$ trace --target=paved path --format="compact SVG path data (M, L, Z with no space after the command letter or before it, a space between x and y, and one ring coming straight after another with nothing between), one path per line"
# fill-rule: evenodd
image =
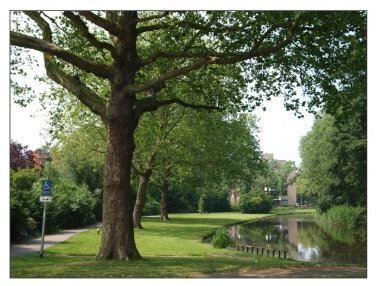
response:
M10 249L10 256L11 258L25 255L37 252L41 251L40 250L41 237L33 239L24 242L15 244L11 244ZM95 228L101 224L96 224L80 229L64 230L54 234L46 235L44 241L45 241L44 245L44 249L45 249L53 245L64 241L74 235L82 232L87 230L91 228Z
M304 267L282 268L272 268L256 270L246 270L242 271L227 272L211 273L203 276L202 278L367 278L367 270L365 267L345 266L322 266L320 267Z

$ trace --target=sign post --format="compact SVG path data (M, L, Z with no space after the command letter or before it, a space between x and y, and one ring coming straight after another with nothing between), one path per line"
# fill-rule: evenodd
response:
M44 253L44 240L45 230L46 218L47 202L51 202L52 200L52 181L48 180L50 179L50 163L52 160L48 152L47 157L44 158L48 161L48 169L47 180L42 181L42 196L40 196L40 202L44 203L43 215L42 228L42 232L40 250L40 257L43 257Z

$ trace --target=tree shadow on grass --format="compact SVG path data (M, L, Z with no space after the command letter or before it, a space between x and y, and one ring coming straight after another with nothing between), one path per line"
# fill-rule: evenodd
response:
M206 273L222 271L234 271L251 265L253 260L239 260L223 257L222 258L201 256L197 257L146 257L142 260L132 261L98 261L93 257L81 257L59 256L52 255L46 257L43 261L40 257L31 256L24 261L20 260L16 263L11 263L11 277L30 277L41 278L46 277L91 278L95 277L118 278L130 277L135 278L147 278L198 277L202 274Z

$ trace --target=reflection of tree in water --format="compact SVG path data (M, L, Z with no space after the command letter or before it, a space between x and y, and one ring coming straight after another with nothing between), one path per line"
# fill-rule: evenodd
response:
M280 249L284 249L284 248L288 241L288 233L287 229L283 229L281 223L277 223L276 221L264 220L266 221L258 221L251 223L244 224L236 226L238 230L238 238L234 240L239 244L244 245L254 245L260 247Z
M317 225L313 219L294 217L279 217L281 218L268 219L240 225L236 226L236 235L232 237L236 244L245 245L251 245L273 249L288 249L290 257L300 260L311 261L316 261L321 260L326 261L341 262L366 263L366 241L357 239L353 234L349 234L352 239L348 243L336 240L336 234L334 236Z

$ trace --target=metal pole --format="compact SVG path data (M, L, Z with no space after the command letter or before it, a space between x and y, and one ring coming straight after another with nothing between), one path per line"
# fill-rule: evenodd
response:
M44 251L44 237L45 231L46 215L46 210L47 204L45 201L44 203L43 217L42 228L41 244L40 249L40 257L43 257Z
M40 248L40 257L43 257L44 253L44 238L45 232L46 216L47 202L44 202L43 218L42 227L41 243ZM49 180L50 176L50 157L48 160L48 169L47 180Z
M48 159L48 171L47 169L48 173L47 176L47 180L51 179L50 178L50 165L51 159Z

